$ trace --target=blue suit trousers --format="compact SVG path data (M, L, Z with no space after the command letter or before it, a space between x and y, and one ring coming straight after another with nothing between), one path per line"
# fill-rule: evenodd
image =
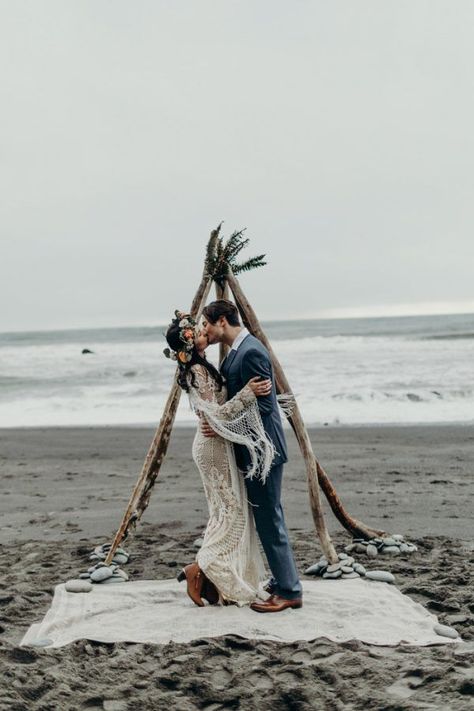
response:
M293 599L302 597L302 589L290 544L281 501L281 490L283 470L283 463L272 467L264 484L258 479L245 479L248 497L252 507L257 531L272 574L271 584L272 592L286 599Z

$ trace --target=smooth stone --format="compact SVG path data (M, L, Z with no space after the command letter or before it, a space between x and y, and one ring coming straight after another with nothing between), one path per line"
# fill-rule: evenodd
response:
M395 534L391 537L397 541L404 541L404 536L400 534Z
M386 537L388 538L383 538L382 540L385 546L391 546L396 545L396 539L395 539L392 537Z
M113 558L113 562L119 564L125 564L128 562L129 558L128 556L121 553L116 553Z
M364 566L358 563L354 563L353 566L354 571L358 573L358 574L362 576L366 574L366 570Z
M370 540L372 541L376 543L383 543L383 538L378 537L374 537L374 538Z
M369 544L366 549L366 553L368 557L372 558L376 557L378 553L377 549L375 545Z
M355 550L357 545L356 543L352 543L345 546L345 551L348 553L350 553Z
M321 564L322 563L317 563L308 567L304 572L305 575L316 575L321 571L323 567L327 567L326 566Z
M65 583L65 587L66 591L76 593L86 593L92 591L93 587L91 583L88 581L80 579L71 579Z
M333 572L325 572L322 577L326 579L334 579L338 578L342 575L342 571L340 569Z
M433 628L438 635L454 639L457 639L459 636L458 632L453 628L446 625L441 625L443 624L436 623Z
M386 546L382 549L381 553L388 555L399 555L400 553L400 549L396 546Z
M343 573L341 577L343 579L351 579L358 578L360 577L358 573L354 571L350 572L352 573Z
M341 560L341 561L346 559L350 557L349 556L347 553L339 553L338 556L339 560Z
M350 574L354 572L353 568L350 566L342 565L341 568L342 573L345 574Z
M400 552L402 553L406 553L411 552L411 548L405 543L402 543L400 546Z
M114 570L113 577L119 577L126 581L126 580L130 579L129 578L128 574L124 571L120 569L116 568L118 569Z
M409 546L410 552L414 552L418 551L418 547L414 544L408 543L410 544L406 544Z
M335 563L331 565L328 565L327 569L327 573L333 573L340 570L341 568L341 563Z
M101 584L119 583L123 583L127 581L126 580L120 576L118 576L113 575L113 576L108 578L101 581Z
M90 576L90 573L88 572L84 572L86 573L82 573L79 575L79 579L84 579L89 580Z
M90 576L92 581L97 583L102 582L107 579L112 577L114 571L110 569L111 568L107 567L102 567L92 572Z
M324 556L320 558L319 563L324 565L325 566L329 565L328 564L328 561Z
M367 546L357 543L355 547L355 552L364 554L365 552L366 554Z
M89 560L93 561L94 560L100 560L100 557L96 554L94 553L89 556Z
M343 563L345 565L354 565L352 564L356 561L355 560L354 558L349 556L349 557L344 560Z
M395 583L395 578L393 574L387 571L377 570L371 570L367 571L365 577L371 580L382 582L391 583Z

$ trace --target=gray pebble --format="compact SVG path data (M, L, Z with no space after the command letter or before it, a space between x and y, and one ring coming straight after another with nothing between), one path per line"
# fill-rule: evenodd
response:
M331 565L328 565L327 569L327 573L332 573L337 571L340 570L341 566L341 563L335 563Z
M341 568L342 573L345 574L350 574L354 572L352 567L350 566L342 565Z
M116 553L113 558L113 562L119 564L117 565L125 564L129 561L129 556L122 553Z
M323 567L326 567L326 565L322 565L320 561L317 563L312 565L307 568L304 572L305 575L316 575L321 571Z
M388 538L383 538L382 540L385 546L391 546L396 545L396 540L392 537L386 537Z
M356 561L355 560L354 558L349 556L343 562L344 565L354 565L352 564Z
M343 573L341 577L343 579L351 579L358 578L360 577L358 573L354 571L350 572L352 573Z
M127 579L128 581L129 577L127 573L119 568L118 567L115 571L114 569L113 577L119 577L126 581Z
M400 550L398 546L394 546L393 545L389 546L384 546L384 548L380 552L386 555L398 555L400 554Z
M367 571L365 577L371 580L380 581L378 582L395 583L395 578L392 573L387 571L377 570L371 570Z
M411 549L408 544L404 543L401 543L400 548L400 552L402 553L406 553L411 552Z
M91 573L90 577L93 582L98 583L102 582L107 579L112 577L113 571L109 567L105 566L106 567L101 567Z
M338 578L342 575L342 571L339 569L333 572L325 572L322 577L326 579L334 579Z
M375 545L369 544L366 549L366 553L368 557L373 558L377 556L377 549Z
M345 546L345 551L348 553L350 553L356 549L357 544L356 543L352 543Z
M358 563L354 563L353 566L354 571L358 573L358 574L362 576L366 574L366 570L364 566Z
M339 553L338 556L339 560L343 560L349 558L349 555L346 553Z
M84 572L86 573L82 573L79 575L79 579L85 579L89 580L90 576L89 572Z
M74 593L83 593L90 592L93 588L92 584L88 581L80 579L71 579L65 583L65 587L66 591Z
M454 639L457 639L459 636L458 632L453 628L446 625L441 625L443 624L436 623L433 628L438 635Z
M394 539L398 542L404 541L404 536L400 534L395 534L391 537Z

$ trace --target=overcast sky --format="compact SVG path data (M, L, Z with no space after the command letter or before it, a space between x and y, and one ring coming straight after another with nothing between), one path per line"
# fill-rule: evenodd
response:
M474 310L474 2L427 0L213 0L185 1L73 0L18 2L0 0L0 196L0 330L163 323L176 307L187 309L201 276L203 253L210 229L224 219L224 234L245 226L252 242L246 254L267 253L269 266L241 278L242 286L262 318L461 311Z

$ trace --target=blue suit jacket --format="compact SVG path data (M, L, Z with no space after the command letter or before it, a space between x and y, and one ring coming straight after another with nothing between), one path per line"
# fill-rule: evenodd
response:
M265 431L273 443L276 451L273 466L285 463L288 459L286 442L276 396L276 388L271 360L268 352L264 345L250 333L244 339L237 350L230 350L220 369L222 374L226 381L228 399L234 397L247 383L252 377L259 376L263 378L272 380L272 392L267 396L256 398ZM241 445L234 445L237 464L244 471L250 466L250 456L247 449Z

